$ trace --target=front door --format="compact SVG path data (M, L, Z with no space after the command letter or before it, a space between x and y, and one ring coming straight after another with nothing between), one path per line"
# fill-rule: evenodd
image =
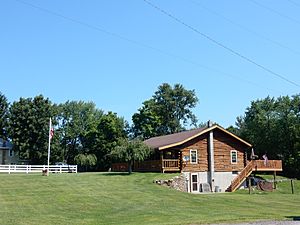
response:
M191 192L199 192L199 188L198 175L197 173L191 173Z

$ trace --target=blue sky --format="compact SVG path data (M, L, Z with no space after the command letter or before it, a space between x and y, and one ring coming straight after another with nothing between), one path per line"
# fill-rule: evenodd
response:
M200 35L158 11L142 0L92 0L88 1L68 0L1 0L0 5L0 62L1 92L12 102L22 97L32 97L42 94L56 104L71 100L93 101L102 110L116 112L130 122L133 114L142 106L142 102L150 98L160 84L166 82L171 84L182 83L186 89L194 89L199 99L199 103L193 111L201 122L212 120L225 127L234 124L237 116L242 115L253 100L264 98L268 96L294 95L299 93L299 87L265 71L207 40ZM194 28L226 46L290 80L300 85L299 67L300 57L300 1L244 0L219 1L213 0L148 0Z

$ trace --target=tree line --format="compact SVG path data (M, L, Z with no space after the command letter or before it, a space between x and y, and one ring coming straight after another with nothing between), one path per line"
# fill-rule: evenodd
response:
M65 162L69 164L76 163L87 169L107 170L115 160L127 161L130 166L134 160L144 160L152 151L142 144L142 140L156 136L182 131L188 128L203 126L198 121L192 110L197 106L198 100L194 90L187 90L180 84L170 85L165 83L160 85L151 98L143 102L142 105L132 117L132 126L122 117L113 112L106 112L97 108L93 102L75 101L69 101L59 104L54 104L47 98L41 95L31 98L21 98L11 104L8 103L6 97L0 92L0 137L12 141L15 150L21 159L27 160L32 164L44 164L47 160L47 154L49 117L52 118L55 129L55 134L52 140L51 149L51 162ZM256 154L261 156L266 153L270 159L281 159L283 163L285 176L300 177L300 94L291 97L285 96L277 98L267 97L263 99L252 101L245 111L244 115L237 117L235 126L231 126L227 129L254 145L253 146Z
M246 110L244 115L237 118L236 125L235 127L230 127L229 130L237 134L237 135L253 144L255 150L255 154L260 155L267 154L268 157L272 159L282 159L284 174L292 177L296 177L300 178L300 95L295 95L291 97L287 96L278 97L278 98L267 97L263 99L252 101L250 105Z
M168 84L162 84L154 94L151 99L145 101L140 109L133 116L133 125L129 126L128 122L122 117L113 112L109 112L105 113L102 109L98 109L93 102L75 101L69 101L59 104L54 104L47 98L41 95L36 96L32 98L21 98L9 105L6 97L0 92L0 137L12 141L14 149L20 158L27 161L31 164L45 164L47 160L48 132L49 128L49 118L51 117L55 130L53 138L51 141L51 163L58 162L64 162L70 164L78 164L87 170L93 168L99 170L107 170L111 165L114 160L120 160L127 161L130 166L134 160L141 160L147 157L151 152L141 141L146 138L178 131L183 130L188 122L195 123L195 115L192 114L191 108L195 106L198 100L195 95L195 92L187 90L181 85L177 84L173 87Z

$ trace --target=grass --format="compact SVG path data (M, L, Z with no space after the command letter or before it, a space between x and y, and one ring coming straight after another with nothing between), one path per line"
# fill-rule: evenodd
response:
M48 178L37 174L0 174L0 224L25 224L100 224L193 224L263 220L282 220L300 217L300 181L295 181L295 195L291 194L289 181L280 183L276 192L259 192L257 191L249 196L247 190L241 190L235 193L205 194L194 195L173 190L152 183L153 179L173 177L175 174L141 173L134 173L130 175L119 173L81 173L77 174L51 174Z

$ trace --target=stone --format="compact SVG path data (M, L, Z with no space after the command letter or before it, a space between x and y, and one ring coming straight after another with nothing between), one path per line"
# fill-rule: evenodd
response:
M158 180L155 182L159 185L163 185L174 189L179 191L186 192L187 192L186 184L186 180L184 176L182 175L178 176L175 176L174 178L167 180Z

